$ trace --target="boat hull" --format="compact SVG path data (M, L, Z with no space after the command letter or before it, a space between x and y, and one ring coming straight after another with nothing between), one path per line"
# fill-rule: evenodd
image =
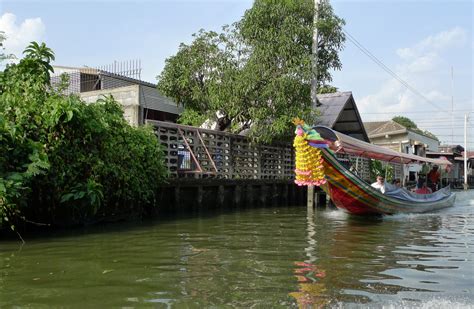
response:
M330 197L336 207L344 210L350 213L359 215L382 214L413 213L422 213L429 212L452 206L455 201L455 193L450 193L445 198L435 201L408 201L384 195L379 191L373 188L344 167L329 151L323 149L324 166L327 183L323 188Z

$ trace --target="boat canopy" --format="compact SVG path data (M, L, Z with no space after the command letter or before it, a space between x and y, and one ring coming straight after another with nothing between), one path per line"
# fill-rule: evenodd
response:
M333 144L330 148L336 147L335 151L384 161L388 162L408 164L408 163L423 162L439 165L451 165L452 163L445 159L440 159L428 158L415 155L398 152L390 149L365 142L343 134L324 126L316 126L312 128L320 134L323 139L333 142Z

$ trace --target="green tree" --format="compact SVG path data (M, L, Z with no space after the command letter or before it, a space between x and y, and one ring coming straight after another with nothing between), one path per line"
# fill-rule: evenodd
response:
M4 32L2 31L0 31L0 63L4 61L4 60L13 59L15 58L14 55L10 54L5 54L4 51L5 51L4 44L3 42L6 40L6 36Z
M418 128L416 124L410 119L406 117L402 116L396 116L392 118L392 122L393 121L407 128L408 129L416 129Z
M385 178L386 181L392 181L393 179L394 172L393 167L391 164L378 160L372 159L369 161L370 171L370 175L371 179L376 179L377 176L381 176Z
M292 119L297 116L305 119L311 123L316 115L310 97L312 28L313 24L313 1L309 0L257 0L240 21L230 26L225 26L222 33L201 31L194 35L192 44L181 44L177 54L167 59L165 67L159 77L158 89L186 108L180 119L182 123L199 125L206 119L216 119L216 111L223 115L219 120L219 128L238 133L248 128L250 136L259 141L268 142L289 132ZM320 10L320 19L317 25L320 33L319 42L318 80L320 89L326 92L337 90L329 84L332 80L330 70L342 68L338 53L342 49L345 38L342 30L343 20L336 16L328 2L324 1Z
M118 216L140 215L150 207L156 206L156 195L158 187L167 176L162 149L156 137L150 128L134 128L125 121L120 105L110 97L102 99L93 104L84 104L77 95L65 96L51 87L49 77L52 70L50 62L55 56L44 44L31 43L25 51L25 57L16 64L9 64L0 77L0 226L6 222L24 222L28 219L58 225L68 225L100 220Z

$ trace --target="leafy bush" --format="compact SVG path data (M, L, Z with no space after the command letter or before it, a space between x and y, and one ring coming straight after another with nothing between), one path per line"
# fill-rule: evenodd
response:
M386 178L386 181L392 181L393 179L394 173L393 166L386 162L381 161L373 159L371 159L370 162L370 175L371 179L376 179L377 176L381 176Z
M21 218L59 225L77 224L112 216L143 213L149 207L156 206L155 196L158 186L166 179L167 172L161 147L151 129L146 127L134 128L125 121L121 107L112 97L101 99L97 103L87 105L74 95L65 96L50 86L51 61L54 57L51 50L44 45L33 43L25 50L26 56L18 64L8 65L4 72L0 73L0 224L17 220Z

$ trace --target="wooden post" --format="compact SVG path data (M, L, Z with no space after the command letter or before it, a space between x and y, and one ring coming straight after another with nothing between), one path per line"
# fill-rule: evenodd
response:
M251 185L247 185L247 194L246 192L247 199L246 197L247 202L247 206L253 206L254 201L253 192L253 185L249 184Z
M219 185L218 187L217 202L218 206L221 207L224 205L225 197L225 189L223 185Z
M235 206L239 206L241 202L241 199L242 189L240 185L236 185L234 191L234 204Z
M200 184L197 188L197 202L199 210L201 207L202 209L202 204L204 192L203 186L201 185Z
M314 203L315 205L314 206L315 208L319 208L320 206L319 200L320 194L319 190L315 190Z
M273 206L277 205L280 206L278 202L280 200L279 196L280 197L278 189L276 183L272 184L271 202L272 207Z
M181 200L180 191L180 187L178 186L177 185L174 189L174 193L175 207L178 208L180 207L180 198Z
M307 208L309 209L314 207L314 186L312 185L307 187Z
M289 185L288 184L284 184L283 191L283 195L284 205L287 206L289 202L288 201L289 191L288 193L289 189Z
M259 202L261 205L262 206L266 206L268 191L268 186L267 186L264 184L263 183L260 187L260 193Z

